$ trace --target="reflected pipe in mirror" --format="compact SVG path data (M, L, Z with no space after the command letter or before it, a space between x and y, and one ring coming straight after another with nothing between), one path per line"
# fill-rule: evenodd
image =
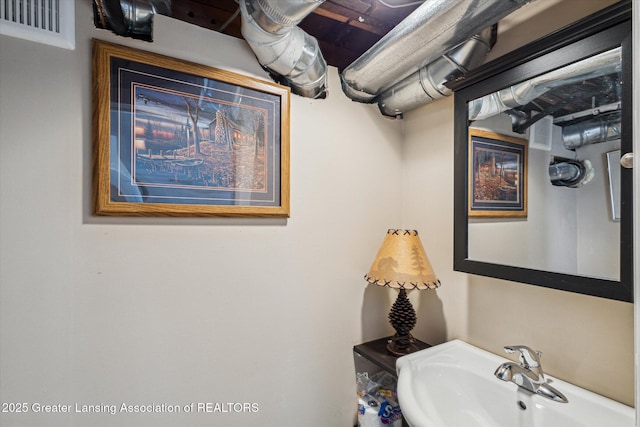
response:
M465 78L452 84L455 96L454 270L628 302L633 302L632 175L630 170L610 167L610 153L619 151L622 156L632 151L631 70L631 1L623 1L483 66Z

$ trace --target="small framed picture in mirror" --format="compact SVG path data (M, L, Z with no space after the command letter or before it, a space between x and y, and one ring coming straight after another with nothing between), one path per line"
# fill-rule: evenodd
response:
M468 212L468 217L513 217L522 218L527 217L527 141L476 128L469 128L469 170L468 193L469 197Z

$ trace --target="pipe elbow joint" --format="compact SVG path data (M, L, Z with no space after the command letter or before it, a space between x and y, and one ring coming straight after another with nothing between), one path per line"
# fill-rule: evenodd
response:
M263 1L256 5L250 0L241 0L242 25L241 29L243 36L254 52L261 66L267 70L276 82L290 87L294 94L312 98L326 98L326 81L327 65L321 53L317 40L296 26L289 25L285 16L278 15L277 24L275 18L266 15L265 10L269 10L269 1ZM295 22L301 19L298 12ZM289 11L292 15L295 11ZM268 21L269 25L263 24Z

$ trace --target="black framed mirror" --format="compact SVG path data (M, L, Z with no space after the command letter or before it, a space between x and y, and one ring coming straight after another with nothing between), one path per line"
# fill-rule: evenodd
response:
M455 91L454 214L454 270L633 303L632 169L619 168L619 157L632 151L632 70L631 1L622 1L479 68L450 87Z

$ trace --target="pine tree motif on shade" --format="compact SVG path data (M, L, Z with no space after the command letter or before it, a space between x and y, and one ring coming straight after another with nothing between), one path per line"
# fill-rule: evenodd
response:
M440 282L435 274L416 230L389 229L369 271L365 276L365 280L369 283L392 288L399 290L397 298L393 305L389 314L389 320L396 332L387 345L388 352L396 356L405 355L417 350L416 341L410 332L417 323L417 315L406 293L406 289L434 289L440 286Z

